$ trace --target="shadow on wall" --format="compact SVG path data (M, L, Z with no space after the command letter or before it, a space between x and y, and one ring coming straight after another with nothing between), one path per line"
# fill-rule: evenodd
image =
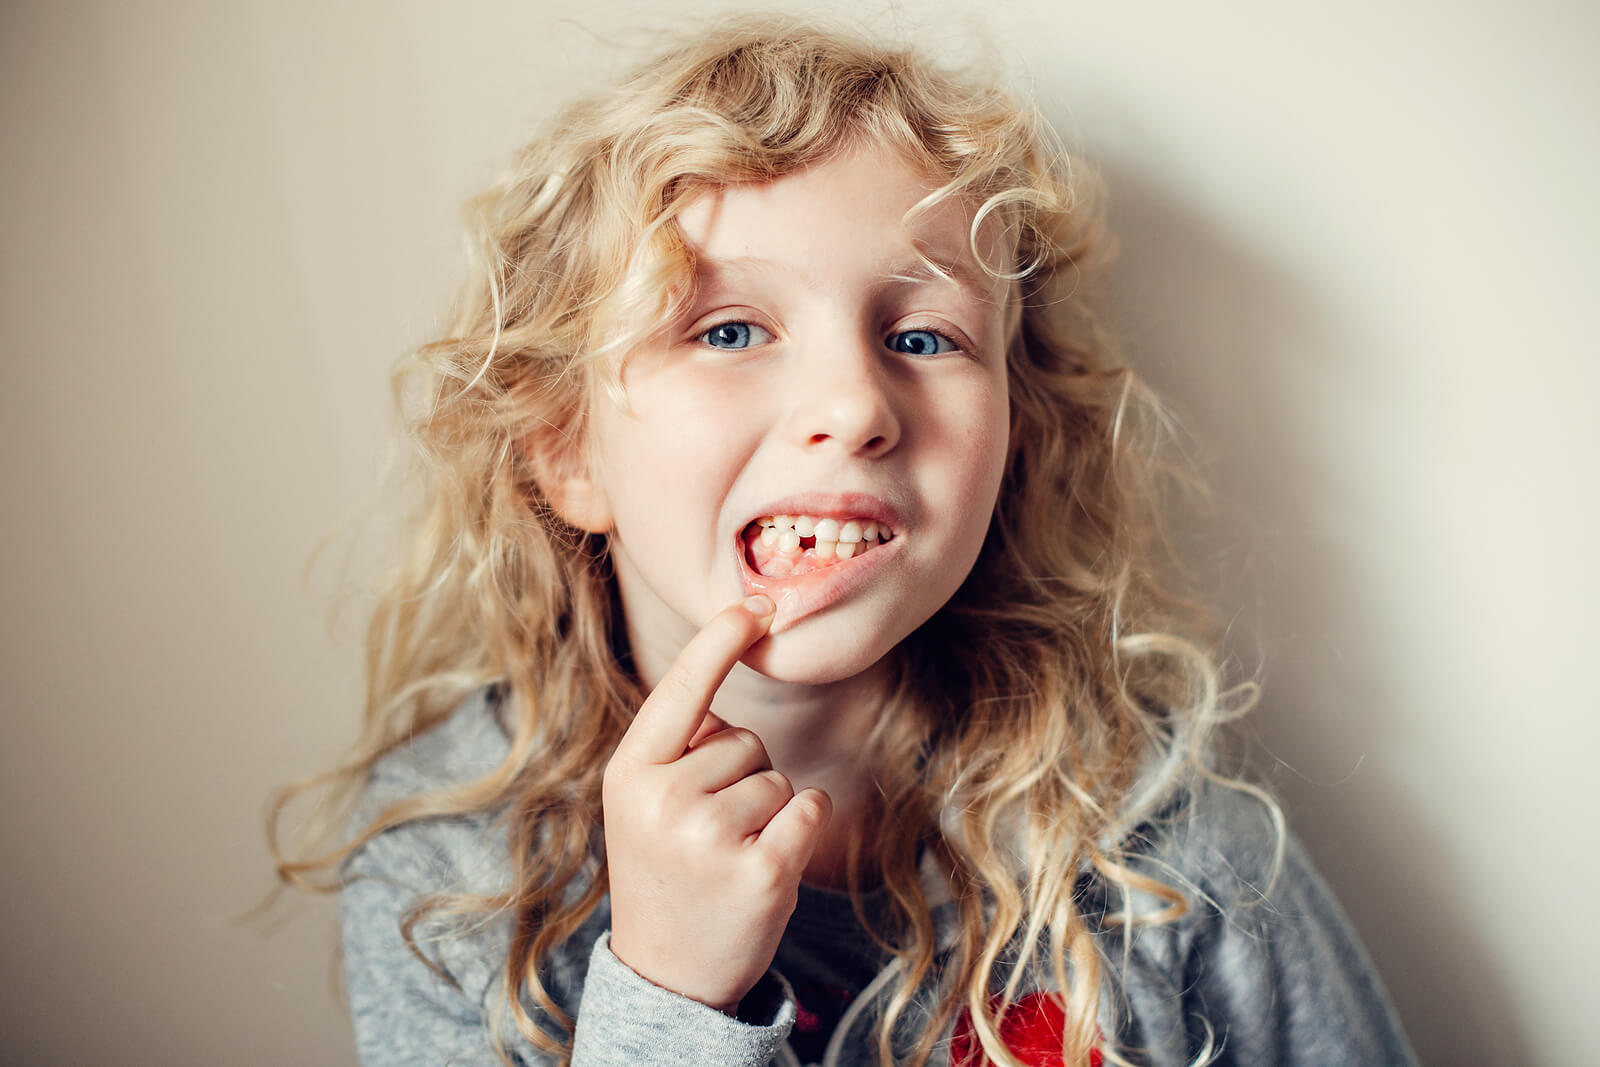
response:
M1362 495L1351 488L1362 472L1333 437L1362 433L1358 424L1315 437L1332 412L1321 389L1367 354L1331 293L1322 293L1225 230L1154 177L1102 156L1096 159L1111 194L1111 224L1122 250L1109 279L1113 316L1135 364L1172 406L1199 444L1199 458L1217 498L1217 515L1186 536L1188 556L1216 607L1233 619L1228 644L1248 672L1260 661L1266 681L1263 704L1247 721L1251 740L1270 757L1267 779L1366 942L1423 1062L1529 1062L1529 1052L1491 955L1455 889L1474 873L1454 869L1442 834L1432 831L1402 782L1371 754L1418 752L1416 741L1395 743L1398 733L1420 734L1432 725L1403 706L1387 668L1397 642L1387 640L1392 623L1372 594L1371 561L1362 555Z

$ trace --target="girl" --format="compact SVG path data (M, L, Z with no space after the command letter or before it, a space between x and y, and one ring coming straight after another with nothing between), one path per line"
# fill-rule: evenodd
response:
M606 96L572 107L475 206L483 260L449 336L424 348L416 431L426 482L418 533L372 623L366 731L352 759L320 780L356 806L344 844L278 859L284 880L340 892L347 978L358 1044L366 1064L782 1064L1399 1063L1411 1055L1363 951L1264 794L1209 769L1208 731L1249 693L1223 691L1194 613L1160 575L1153 403L1097 331L1083 281L1105 239L1067 160L1030 112L903 53L780 23L742 23L667 55Z

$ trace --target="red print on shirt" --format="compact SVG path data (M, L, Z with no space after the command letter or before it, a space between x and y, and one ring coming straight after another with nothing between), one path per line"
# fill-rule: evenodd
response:
M1050 993L1034 992L1022 996L1016 1000L1000 1022L1000 1034L1005 1045L1027 1067L1060 1067L1063 1063L1061 1052L1065 1026L1065 1015L1058 998ZM957 1067L994 1067L993 1062L984 1055L969 1013L964 1010L957 1019L951 1044L951 1063ZM1102 1067L1102 1057L1098 1050L1091 1050L1088 1067Z

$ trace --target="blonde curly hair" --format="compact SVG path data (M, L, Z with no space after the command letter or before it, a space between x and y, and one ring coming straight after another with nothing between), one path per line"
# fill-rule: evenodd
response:
M620 664L626 643L604 538L564 526L536 485L534 457L580 446L591 391L608 386L606 354L626 351L682 307L693 273L676 221L684 205L710 188L771 180L833 158L860 141L887 145L977 213L1015 235L1015 262L986 265L1011 283L1007 357L1011 417L1009 462L986 542L971 574L950 602L892 653L895 686L872 742L883 809L869 857L892 903L893 927L880 932L905 977L877 1022L878 1058L891 1063L893 1030L928 980L940 996L907 1061L922 1065L963 1008L989 1060L1018 1067L998 1028L1030 967L1053 980L1066 1015L1063 1062L1087 1062L1092 1048L1118 1062L1096 1025L1110 969L1073 894L1079 874L1091 868L1131 902L1137 889L1165 906L1126 923L1169 921L1186 911L1186 894L1124 864L1122 836L1195 774L1204 774L1208 732L1245 690L1223 691L1202 611L1174 590L1161 515L1166 419L1140 380L1116 359L1089 301L1089 276L1108 245L1089 181L1032 111L903 51L783 21L736 22L663 56L608 93L573 106L520 154L508 175L469 204L480 259L449 330L397 373L418 457L424 500L414 536L370 622L365 729L349 760L331 772L287 786L276 799L268 830L284 883L334 892L339 864L378 833L416 818L491 811L508 813L512 888L499 896L437 895L420 901L403 923L407 939L425 916L514 913L512 946L502 970L508 1015L533 1047L565 1060L573 1024L541 983L538 964L575 931L606 894L600 798L601 772L645 694ZM393 803L346 840L341 817L380 758L447 718L470 690L495 683L512 742L506 760L480 781ZM923 867L939 873L958 910L960 935L938 970ZM289 856L275 830L289 798L325 786L324 805Z

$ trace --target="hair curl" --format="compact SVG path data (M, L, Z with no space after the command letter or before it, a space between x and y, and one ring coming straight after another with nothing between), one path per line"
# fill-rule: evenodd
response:
M1207 735L1228 705L1248 702L1247 687L1223 693L1216 661L1195 635L1206 632L1204 613L1173 590L1159 503L1166 475L1164 415L1099 327L1085 285L1108 243L1088 180L1033 112L903 52L789 22L742 21L658 59L610 93L573 106L520 154L507 177L468 204L478 259L449 333L396 373L396 393L409 408L425 497L414 537L370 623L364 734L343 766L280 791L268 828L283 882L332 892L337 865L381 831L422 816L507 811L513 881L504 895L428 897L405 919L406 938L426 915L514 913L503 1008L535 1048L565 1058L572 1023L542 986L537 965L584 921L607 891L599 816L601 771L645 694L618 665L624 638L604 538L578 533L557 520L536 483L533 454L560 457L582 446L587 398L608 384L605 354L625 351L685 301L692 267L675 221L684 204L709 188L771 180L832 158L861 142L887 145L977 211L972 233L993 221L1015 237L1016 261L986 266L1012 281L1007 367L1011 399L1010 454L997 507L977 565L952 600L895 651L896 687L873 738L883 809L871 857L892 902L896 925L884 935L905 976L877 1024L878 1057L892 1061L891 1036L924 980L934 979L941 994L908 1059L919 1066L964 1007L990 1060L1016 1067L998 1026L1029 967L1052 977L1066 1013L1063 1062L1083 1062L1103 1040L1095 1023L1108 973L1074 894L1079 873L1092 868L1129 901L1137 889L1167 904L1144 921L1167 921L1185 912L1186 895L1125 865L1120 837L1204 765ZM481 781L394 803L341 845L339 815L381 757L447 718L469 690L498 683L512 742L506 760ZM960 934L939 973L921 864L932 859L960 913ZM296 859L280 850L275 827L287 800L311 787L331 787ZM522 993L563 1032L547 1032L530 1013Z

